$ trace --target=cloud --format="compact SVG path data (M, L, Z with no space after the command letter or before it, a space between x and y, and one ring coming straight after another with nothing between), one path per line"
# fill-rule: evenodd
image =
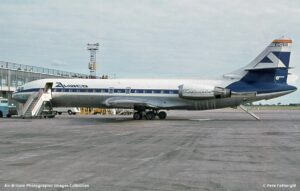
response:
M287 80L288 84L293 85L295 85L296 87L299 77L299 76L295 74L290 74L292 75L289 75Z
M52 60L51 65L57 67L63 67L68 66L68 63L64 62L65 61L58 60L54 59L56 60Z

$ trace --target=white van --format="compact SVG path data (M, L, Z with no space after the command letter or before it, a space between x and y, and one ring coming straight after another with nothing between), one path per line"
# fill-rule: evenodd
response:
M63 113L68 113L70 115L77 115L75 114L80 113L80 108L74 107L53 107L53 111L58 113L60 115Z

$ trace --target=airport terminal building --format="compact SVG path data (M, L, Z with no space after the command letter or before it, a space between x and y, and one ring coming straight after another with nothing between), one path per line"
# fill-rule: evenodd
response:
M51 78L89 78L89 75L70 72L53 69L46 68L26 65L8 62L0 61L0 97L8 98L10 102L11 100L11 96L18 86L20 86L28 82L40 79Z

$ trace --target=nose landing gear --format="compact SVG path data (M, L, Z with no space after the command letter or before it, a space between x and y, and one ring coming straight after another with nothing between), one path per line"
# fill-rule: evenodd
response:
M147 120L151 120L155 119L156 116L160 119L162 120L166 118L167 117L167 113L164 111L160 111L160 112L156 110L152 110L148 111L138 111L133 114L133 119L136 120L140 120L144 118Z

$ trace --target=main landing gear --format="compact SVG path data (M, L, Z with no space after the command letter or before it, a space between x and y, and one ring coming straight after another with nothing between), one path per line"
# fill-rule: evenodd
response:
M138 111L133 114L133 119L136 120L140 120L144 118L148 120L150 120L155 119L156 115L160 120L161 118L161 120L166 118L167 117L167 113L163 111L158 112L157 110L152 110L148 111Z

